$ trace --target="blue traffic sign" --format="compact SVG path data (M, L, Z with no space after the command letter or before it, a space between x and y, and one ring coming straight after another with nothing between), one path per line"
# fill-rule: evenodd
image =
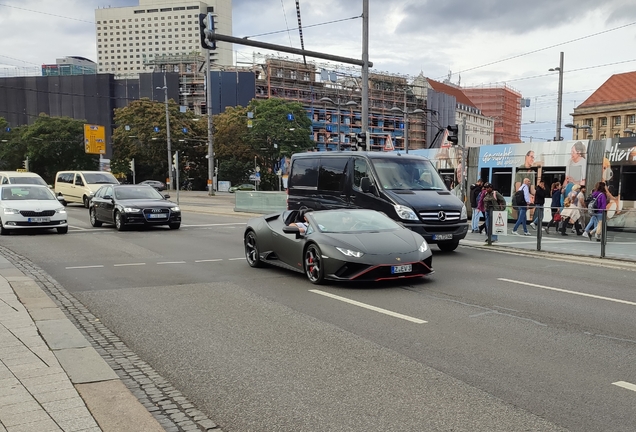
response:
M188 130L185 126L182 130L183 133L186 134L188 133Z
M326 125L326 131L331 132L332 130L332 126L330 125Z
M10 127L6 127L5 131L8 132L12 131L11 130L11 128Z
M159 127L155 127L153 128L154 132L159 132L160 130L160 128Z
M287 120L289 121L293 121L294 119L294 115L292 113L288 113L287 116Z

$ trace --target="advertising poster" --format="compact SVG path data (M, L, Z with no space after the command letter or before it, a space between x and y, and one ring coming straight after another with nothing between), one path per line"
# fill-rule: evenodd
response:
M609 193L607 208L608 227L629 228L636 228L636 138L621 138L617 141L607 139L603 161L602 179L607 185Z

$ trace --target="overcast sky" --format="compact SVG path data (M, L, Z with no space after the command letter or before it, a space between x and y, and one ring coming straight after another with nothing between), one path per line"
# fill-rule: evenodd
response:
M570 113L613 74L636 71L636 8L631 0L370 0L370 25L369 58L374 64L373 70L411 76L423 75L443 81L451 72L451 81L466 86L506 84L531 100L531 107L523 109L522 138L526 142L552 139L555 135L558 85L558 73L547 70L559 66L559 52L564 51L563 125L572 121ZM74 55L96 60L94 10L99 7L135 6L138 0L0 0L0 76L19 75L36 70L42 64L55 62L56 58ZM362 19L362 0L300 0L305 49L351 58L361 58L362 38ZM233 35L275 44L300 48L295 0L233 0ZM267 55L276 53L234 45L235 60L249 63L255 50ZM567 139L571 137L570 129L563 129L562 135Z

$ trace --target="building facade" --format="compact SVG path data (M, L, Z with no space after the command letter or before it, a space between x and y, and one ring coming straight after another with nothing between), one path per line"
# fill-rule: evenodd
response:
M97 63L83 57L71 56L58 59L56 59L56 64L46 64L42 65L42 76L65 76L74 75L97 74Z
M203 50L200 46L199 14L211 12L215 18L215 30L222 34L232 35L232 0L210 0L206 3L197 1L183 0L139 0L139 6L95 9L98 72L134 77L140 73L154 71L161 59L201 55ZM218 42L216 50L210 51L212 65L219 66L231 66L233 59L232 44ZM169 64L175 62L163 62Z
M490 87L465 87L461 90L483 114L493 118L494 124L494 135L493 144L497 144L516 143L521 142L521 129L522 109L521 102L522 96L519 92L504 84Z
M599 139L629 137L636 136L636 71L613 75L587 99L580 105L573 110L573 139Z

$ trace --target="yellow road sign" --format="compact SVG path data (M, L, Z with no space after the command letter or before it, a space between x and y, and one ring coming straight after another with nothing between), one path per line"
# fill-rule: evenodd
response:
M103 126L86 124L84 126L84 130L85 152L88 154L106 154L105 131L105 127Z

